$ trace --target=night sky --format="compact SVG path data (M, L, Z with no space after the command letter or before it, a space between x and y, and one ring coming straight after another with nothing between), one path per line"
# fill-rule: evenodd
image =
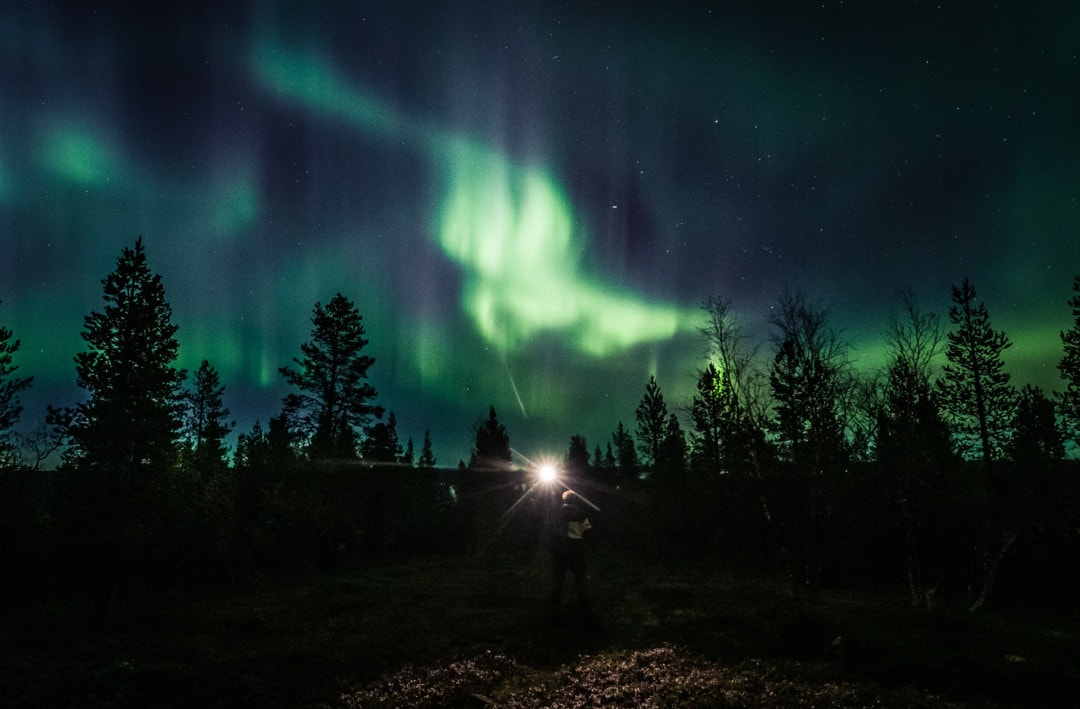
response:
M286 388L280 373L310 336L312 307L341 291L363 314L379 403L396 413L400 435L419 445L428 428L440 466L468 457L473 427L493 404L515 448L528 456L563 453L573 433L603 447L620 419L633 431L634 409L654 373L672 411L688 403L704 356L702 301L717 294L731 300L751 336L768 343L768 313L787 284L829 310L863 369L881 365L880 334L903 289L912 289L921 307L947 315L950 285L968 277L1014 345L1005 355L1015 383L1059 389L1060 331L1072 325L1067 302L1080 269L1080 2L779 2L651 3L535 2L173 3L9 1L0 5L0 321L24 342L15 360L35 384L23 397L25 426L39 426L47 404L71 405L80 398L73 365L85 314L102 308L101 281L140 233L180 326L181 366L194 370L205 357L219 370L239 432L278 413Z

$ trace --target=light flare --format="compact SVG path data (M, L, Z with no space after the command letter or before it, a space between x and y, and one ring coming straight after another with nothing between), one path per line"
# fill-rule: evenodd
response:
M556 467L551 464L543 464L538 470L537 475L540 482L548 484L555 482L558 475Z

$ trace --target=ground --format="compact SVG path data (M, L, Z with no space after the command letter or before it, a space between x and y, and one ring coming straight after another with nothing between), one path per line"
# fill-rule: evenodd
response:
M6 706L245 706L280 707L459 706L554 707L598 706L669 707L764 706L1068 706L1080 685L1080 618L1074 613L991 608L974 616L961 609L914 610L887 589L873 593L825 590L812 599L797 599L777 580L714 570L698 564L633 560L599 551L592 566L593 614L584 613L569 601L555 609L548 606L546 564L542 554L352 560L333 573L287 579L253 576L211 588L133 591L101 627L88 624L88 605L76 599L25 599L1 611L0 693Z

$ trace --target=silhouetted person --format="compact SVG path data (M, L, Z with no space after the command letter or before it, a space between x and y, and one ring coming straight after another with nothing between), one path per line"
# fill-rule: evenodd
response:
M553 574L550 600L553 607L560 602L567 573L573 573L576 593L579 604L586 610L590 608L586 582L585 536L591 528L585 509L577 495L571 491L563 491L561 506L556 510L552 540Z

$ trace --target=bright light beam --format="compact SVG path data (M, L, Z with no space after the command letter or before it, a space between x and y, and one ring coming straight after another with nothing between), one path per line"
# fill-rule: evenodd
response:
M552 465L548 464L540 467L538 471L538 477L541 482L546 483L551 483L555 481L557 477L557 469Z
M564 484L563 483L563 487L573 493L579 499L587 505L599 513L602 510L595 504L582 495L577 491Z

